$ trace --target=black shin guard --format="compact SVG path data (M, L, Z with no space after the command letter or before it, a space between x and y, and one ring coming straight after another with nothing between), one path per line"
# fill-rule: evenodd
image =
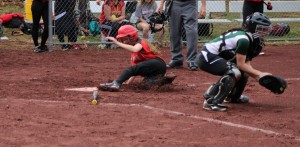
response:
M242 75L239 81L237 81L237 82L230 94L226 100L232 102L238 102L240 97L242 94L245 88L248 81L249 76L245 73L242 73Z
M212 104L215 105L223 103L224 99L228 96L235 85L236 80L235 77L234 77L230 75L224 75L217 83L212 85L207 91L204 95L205 99L206 99L208 104Z
M206 100L207 100L212 97L213 97L218 93L219 89L219 83L218 85L215 83L213 83L207 90L204 94L203 96L205 99Z

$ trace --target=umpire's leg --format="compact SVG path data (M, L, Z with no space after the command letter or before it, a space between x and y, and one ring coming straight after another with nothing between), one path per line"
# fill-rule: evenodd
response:
M183 23L185 24L183 25L186 32L187 50L186 62L190 65L190 63L194 63L196 61L194 61L196 57L197 51L198 35L197 31L198 27L197 13L196 1L187 1L185 5L181 8L185 11L182 11Z

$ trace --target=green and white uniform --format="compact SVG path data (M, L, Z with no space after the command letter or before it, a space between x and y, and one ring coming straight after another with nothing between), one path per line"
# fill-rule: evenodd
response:
M243 101L244 97L242 94L247 84L249 76L248 73L243 71L236 66L236 55L245 56L245 60L238 64L248 64L247 61L250 61L259 54L262 49L264 45L264 38L268 33L269 28L271 23L269 20L269 18L259 13L255 13L251 16L249 16L247 23L243 29L233 29L225 33L209 42L205 44L201 51L197 55L196 61L200 69L214 75L218 75L222 77L216 82L212 84L203 95L205 99L203 106L203 108L207 110L222 111L227 109L220 105L225 100L231 102L249 102L247 97L247 101Z
M222 35L218 37L206 44L205 45L207 49L210 53L218 55L220 52L229 51L233 51L236 53L243 54L241 55L246 55L248 50L251 50L250 41L248 37L244 31L232 31L234 32L230 32L225 35L225 45L226 46L222 47L221 51L219 50L220 46L223 41L222 39L223 37Z
M208 89L208 93L218 93L218 87L220 83L228 86L228 85L232 86L228 92L225 87L221 88L221 94L223 89L223 95L214 95L218 98L210 99L210 96L204 97L207 101L208 99L213 100L218 100L219 103L222 103L225 98L229 98L229 100L234 101L238 101L243 92L248 80L248 75L242 71L238 69L235 65L236 62L235 59L236 54L246 55L246 60L250 60L254 57L252 52L257 49L253 44L252 34L239 30L235 31L231 31L220 36L205 44L201 51L197 56L196 60L198 65L201 70L205 71L214 75L218 75L223 77L227 75L227 80L232 79L235 83L223 83L222 81L218 81L217 83L212 85L214 90ZM259 39L254 41L259 43ZM222 38L225 37L225 39Z
M221 76L225 74L228 70L228 66L227 61L236 62L233 60L235 57L236 53L244 55L246 55L248 60L251 60L252 57L250 56L252 52L253 48L252 42L248 36L251 36L251 34L246 34L246 32L244 31L233 31L220 36L205 44L202 50L198 55L197 57L199 68L205 71L215 75L219 75ZM220 46L223 42L223 36L225 36L224 40L225 44L224 46Z

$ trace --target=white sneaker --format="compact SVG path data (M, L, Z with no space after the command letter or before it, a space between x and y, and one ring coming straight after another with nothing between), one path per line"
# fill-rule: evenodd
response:
M220 105L216 104L218 105L208 104L206 100L205 100L203 104L203 109L211 111L226 111L227 109L227 107L222 105Z

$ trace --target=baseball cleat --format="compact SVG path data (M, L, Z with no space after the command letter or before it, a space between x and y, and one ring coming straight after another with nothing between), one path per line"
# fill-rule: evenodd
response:
M205 100L203 104L203 109L211 111L226 111L228 107L223 105L215 104L217 105L213 104L208 104L206 100Z
M177 76L172 73L170 74L167 75L167 74L163 77L161 85L162 83L162 85L166 84L170 84L174 81Z
M118 83L116 83L118 82L114 80L113 82L109 83L103 83L99 85L98 89L104 91L109 91L114 92L119 91L120 84Z

